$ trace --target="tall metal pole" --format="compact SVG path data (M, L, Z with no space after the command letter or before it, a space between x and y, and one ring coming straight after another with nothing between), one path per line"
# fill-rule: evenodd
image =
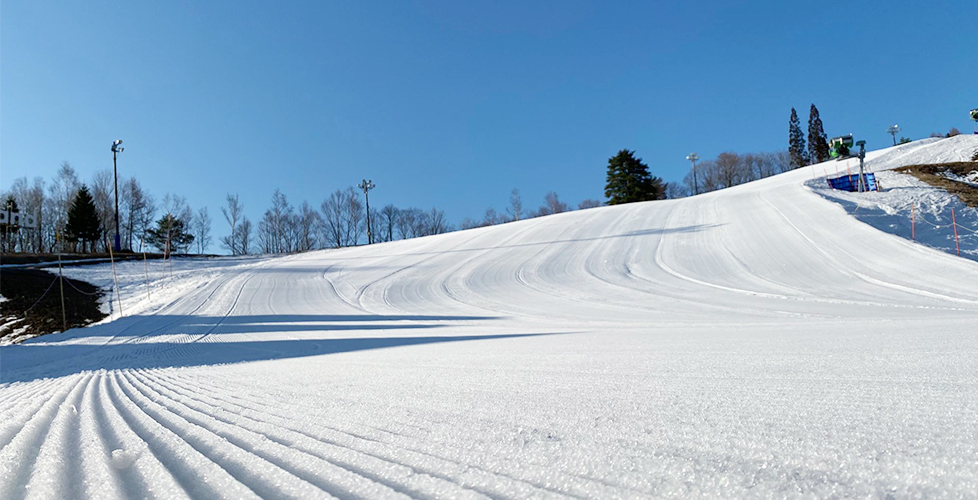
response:
M369 200L368 191L376 187L372 181L364 179L358 187L362 189L365 195L366 209L367 228L368 244L372 244L372 233L370 221L370 215Z
M696 162L700 157L694 152L687 156L686 159L690 160L692 164L692 169L694 184L694 194L698 195L698 183L696 173Z
M893 144L895 147L896 143L895 137L896 133L900 132L900 129L898 125L894 124L888 128L887 132L890 133L893 139Z
M119 219L118 196L117 163L117 154L123 151L123 148L119 147L123 141L120 138L112 143L113 163L114 176L115 218L115 231L113 247L115 251L121 250L121 239L119 229Z

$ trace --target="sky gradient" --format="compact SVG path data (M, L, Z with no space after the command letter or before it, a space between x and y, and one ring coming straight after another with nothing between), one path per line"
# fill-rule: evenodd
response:
M885 128L896 122L911 139L956 127L969 134L974 129L966 111L978 105L978 52L973 24L978 17L978 2L849 2L839 8L815 2L623 2L148 2L4 1L0 5L0 189L22 176L51 178L62 161L69 161L87 183L96 171L111 167L111 140L122 137L126 149L119 159L120 175L135 175L158 200L169 191L186 197L193 207L209 206L217 237L225 234L218 209L226 193L239 193L250 218L259 220L277 186L297 205L305 199L317 207L330 192L372 178L371 206L438 207L456 224L464 217L480 219L487 206L504 211L512 188L520 188L526 206L536 208L551 189L574 206L584 198L602 199L607 160L622 148L635 150L655 174L673 182L685 176L689 151L709 159L723 151L772 151L786 148L790 107L806 122L810 103L817 104L829 136L851 132L874 149L891 144Z

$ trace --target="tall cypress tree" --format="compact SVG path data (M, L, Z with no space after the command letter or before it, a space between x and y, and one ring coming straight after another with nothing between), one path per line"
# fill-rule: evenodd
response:
M793 168L799 168L808 164L808 154L806 148L804 135L800 127L800 121L795 109L791 107L791 114L789 122L789 154Z
M653 176L649 173L647 165L642 162L640 158L634 158L634 152L624 149L619 151L617 155L609 159L605 196L609 198L608 204L612 205L626 203L664 199L665 195L665 187L661 178Z
M82 185L75 197L69 210L65 230L67 239L81 242L83 251L85 242L90 242L89 249L91 250L94 242L101 236L102 230L96 208L93 199L86 186Z
M814 163L820 163L830 159L829 148L826 135L823 128L823 124L820 118L818 110L813 103L811 106L808 128L808 144L810 160Z

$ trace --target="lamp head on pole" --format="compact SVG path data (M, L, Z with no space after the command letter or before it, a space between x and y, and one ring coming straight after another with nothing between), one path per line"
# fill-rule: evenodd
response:
M365 193L370 190L376 187L374 183L370 180L365 179L356 187L358 187L364 191Z
M686 157L686 159L692 162L698 161L700 158L697 153L693 152Z
M112 152L117 153L121 153L124 149L121 145L123 141L120 139L118 139L112 142Z

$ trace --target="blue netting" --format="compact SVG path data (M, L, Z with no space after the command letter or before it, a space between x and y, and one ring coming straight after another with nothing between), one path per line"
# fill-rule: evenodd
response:
M836 189L854 192L858 191L858 174L852 174L850 175L844 175L834 178L828 178L827 180L830 186L834 189ZM865 185L867 190L872 191L878 190L878 186L874 173L864 173L863 176Z

